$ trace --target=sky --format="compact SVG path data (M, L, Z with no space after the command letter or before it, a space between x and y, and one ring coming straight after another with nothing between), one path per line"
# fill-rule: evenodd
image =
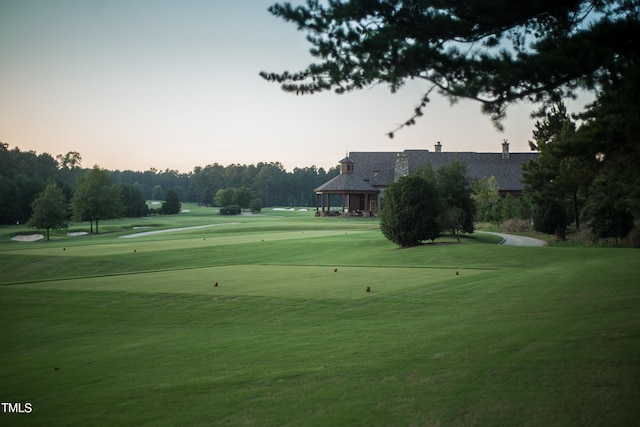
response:
M432 149L439 140L443 151L500 152L503 139L509 140L511 152L528 152L534 121L529 117L535 106L527 103L509 108L502 133L496 130L477 102L463 101L452 105L442 97L434 96L416 125L396 132L393 140L385 135L410 118L428 87L426 82L412 81L394 95L384 84L342 95L327 93L299 96L282 91L278 85L261 79L259 72L299 71L313 62L305 36L295 26L271 15L266 9L277 0L0 0L0 141L24 151L55 155L79 151L84 167L98 166L111 170L175 170L188 173L198 166L279 162L290 172L296 167L334 167L349 151L402 151L406 149Z

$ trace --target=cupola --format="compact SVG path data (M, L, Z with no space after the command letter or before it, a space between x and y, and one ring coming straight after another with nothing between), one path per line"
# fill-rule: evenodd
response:
M348 156L347 156L339 162L341 166L340 174L349 175L354 173L354 168L355 162Z

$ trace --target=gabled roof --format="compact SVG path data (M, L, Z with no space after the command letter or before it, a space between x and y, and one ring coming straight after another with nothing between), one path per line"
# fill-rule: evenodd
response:
M355 174L340 174L317 188L313 191L318 192L361 192L378 193L379 189L375 188L366 182L359 176Z
M450 152L430 152L426 150L405 150L409 174L415 172L418 168L426 163L430 163L435 171L442 165L457 159L466 164L469 178L475 180L484 177L495 176L500 190L505 191L519 191L523 190L522 177L522 164L537 159L537 153L509 153L508 158L503 158L502 153ZM374 186L385 187L394 182L397 152L353 152L348 155L356 163L356 172L365 181Z
M394 182L396 152L356 152L350 154L350 158L356 163L356 173L364 180L373 186L385 187Z

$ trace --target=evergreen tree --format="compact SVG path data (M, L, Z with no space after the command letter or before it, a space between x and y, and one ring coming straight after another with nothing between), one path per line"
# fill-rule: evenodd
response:
M560 103L549 109L544 117L536 122L533 134L534 140L529 142L531 148L539 151L538 158L523 165L523 180L533 196L534 205L553 203L559 203L571 208L573 220L577 229L580 229L580 211L584 205L585 194L593 178L593 171L591 165L578 156L572 154L568 149L575 138L576 132L575 124L568 115L564 104ZM547 207L539 206L536 210L540 218L542 212L551 212ZM547 224L543 228L547 230L551 227ZM563 223L567 222L567 218L562 218ZM559 215L552 216L561 219Z
M593 184L588 203L585 209L585 215L591 226L593 235L599 239L608 238L613 238L617 248L619 240L627 236L634 226L634 218L628 205L625 200L624 195L620 194L621 190L617 183L608 181L604 179L598 179Z
M260 73L267 80L281 83L284 90L300 94L310 94L330 90L341 93L383 83L395 91L408 79L422 79L429 85L406 125L414 124L428 101L428 94L435 88L452 99L465 98L479 101L484 112L490 114L496 123L503 118L507 105L521 100L537 102L555 102L579 89L584 91L597 90L609 76L622 72L621 66L637 57L640 40L640 6L637 0L600 0L477 1L473 0L451 1L429 0L418 1L378 0L365 2L358 0L320 2L316 0L307 0L306 5L276 4L268 8L272 14L294 24L306 34L312 46L310 54L319 60L300 72Z
M176 214L180 212L181 208L181 204L179 198L177 194L172 188L166 191L165 201L162 205L162 214Z
M380 227L383 234L386 238L402 247L408 247L417 245L426 240L434 240L442 233L438 218L441 212L437 187L435 182L429 180L419 175L414 175L402 177L396 182L388 186L385 190L385 195L380 215Z

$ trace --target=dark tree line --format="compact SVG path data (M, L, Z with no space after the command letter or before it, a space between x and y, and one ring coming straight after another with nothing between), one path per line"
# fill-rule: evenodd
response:
M559 238L563 239L567 227L572 224L579 230L584 222L590 227L597 238L613 238L616 243L633 229L635 219L640 218L640 173L637 166L640 161L640 145L637 138L637 130L640 125L640 113L637 102L640 91L640 66L632 63L623 73L612 79L584 113L571 117L562 103L550 108L536 125L530 146L540 152L537 162L526 165L524 177L534 205L534 224L539 231L558 234Z
M147 213L145 200L166 200L167 191L171 191L172 202L169 206L175 206L174 195L180 201L215 206L215 197L219 190L230 188L245 188L251 191L255 197L261 200L261 206L312 206L315 202L313 189L340 173L337 166L328 171L314 166L295 169L290 173L279 163L259 163L255 165L244 165L234 164L226 166L215 163L204 167L199 166L187 174L168 169L162 171L151 169L143 172L127 170L104 171L110 178L110 183L119 188L120 200L119 215L130 216L140 216ZM8 144L1 143L0 151L0 224L26 223L33 213L32 204L50 183L54 183L62 192L66 201L70 202L86 176L92 169L82 167L80 153L72 152L54 157L47 153L38 154L32 151L22 151L18 148L9 149ZM71 208L68 213L71 219Z
M52 156L46 153L38 154L32 151L23 152L17 148L9 149L8 144L0 143L0 223L7 224L24 223L31 217L31 204L45 188L49 182L54 182L62 189L65 196L69 199L73 191L71 171L58 168L58 164Z
M192 180L188 195L192 196L189 201L207 205L215 205L215 197L219 190L230 188L245 188L251 190L262 202L262 206L313 206L315 202L313 190L339 173L338 167L333 168L328 171L314 166L302 168L294 168L293 172L287 172L281 164L277 163L259 163L255 165L245 165L233 164L225 167L216 163L202 167L196 167L191 176Z

